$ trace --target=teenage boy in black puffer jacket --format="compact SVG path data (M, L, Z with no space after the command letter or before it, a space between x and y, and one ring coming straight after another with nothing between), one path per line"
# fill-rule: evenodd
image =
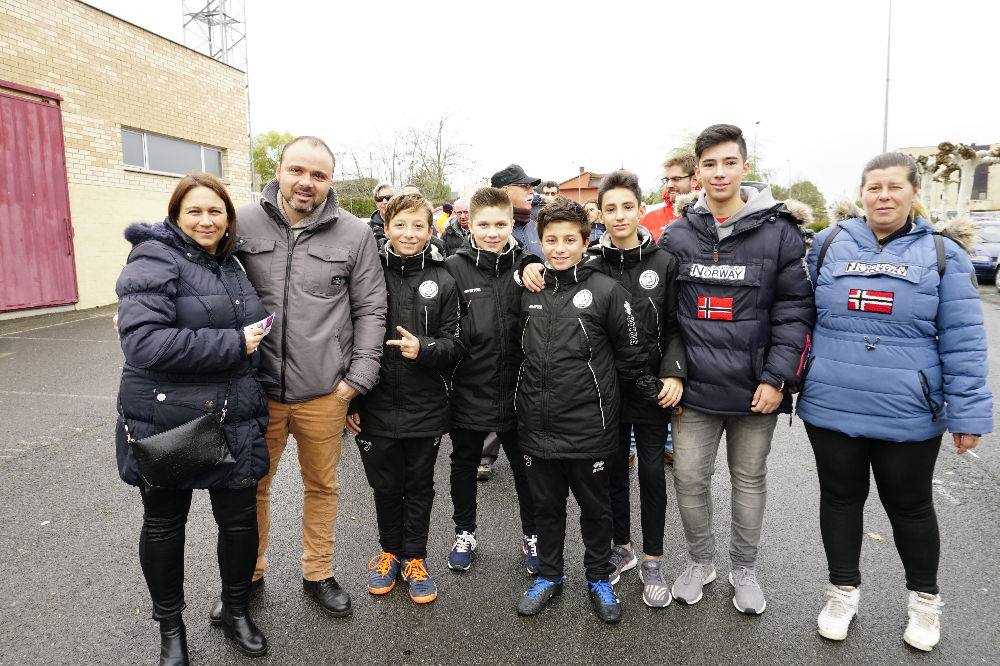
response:
M446 260L445 267L458 283L462 313L461 338L469 353L455 371L452 410L451 496L453 501L456 539L448 558L449 569L464 571L471 567L476 546L476 515L477 471L487 434L496 431L512 469L523 531L522 553L525 567L530 574L537 574L537 541L533 506L525 474L523 456L519 448L513 400L516 377L521 358L519 317L522 288L516 279L516 271L524 252L512 234L513 210L508 193L493 187L478 190L469 203L471 236L455 255Z
M431 242L432 208L419 193L393 196L386 208L386 241L380 249L388 296L386 340L377 386L353 404L347 422L356 437L368 481L373 490L382 551L369 561L369 593L385 594L392 590L401 568L413 602L423 604L437 599L436 586L426 570L427 541L433 495L433 475L440 437L449 430L449 379L465 350L458 336L458 292L454 281L443 267L443 255Z
M584 258L590 229L585 209L577 203L561 197L546 205L539 214L538 228L546 261L543 292L521 294L522 347L524 356L515 393L519 437L536 512L536 524L539 531L539 576L517 605L519 614L536 615L562 588L567 494L571 489L581 509L581 529L586 549L584 559L591 600L600 619L611 624L620 621L621 607L609 580L612 529L607 459L618 451L619 381L655 406L661 385L657 378L645 372L646 352L626 289L597 268L598 257Z

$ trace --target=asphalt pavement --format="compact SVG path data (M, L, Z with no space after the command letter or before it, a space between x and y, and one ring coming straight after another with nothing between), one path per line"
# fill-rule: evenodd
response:
M1000 663L1000 514L1000 459L996 436L985 436L975 456L957 456L947 443L937 463L934 490L942 537L940 584L945 602L941 645L931 654L918 653L900 640L906 617L906 589L888 522L873 488L866 512L861 610L846 642L828 642L814 632L827 572L818 525L818 489L813 458L800 420L780 419L769 461L769 494L758 571L768 599L767 612L754 618L735 611L727 578L730 491L724 455L720 453L714 485L719 578L695 607L645 608L635 569L625 574L617 588L624 605L624 619L618 626L605 626L592 614L586 592L577 512L570 510L566 563L568 578L563 596L534 618L517 617L513 607L531 580L519 564L520 532L510 468L502 458L495 479L479 485L479 547L473 571L463 574L448 572L444 561L453 537L448 481L449 440L442 441L435 482L437 493L431 524L429 568L440 586L438 601L418 608L400 586L384 598L371 598L365 590L366 563L378 545L373 503L352 437L345 437L335 560L337 578L354 597L354 615L346 620L328 617L301 593L299 559L301 484L293 445L283 458L274 486L273 525L265 590L252 602L253 615L268 637L272 651L258 664L385 663L584 663L601 662L721 664L864 663ZM159 638L136 554L142 509L137 491L118 480L114 457L115 398L122 356L111 322L112 308L0 322L0 664L109 664L156 663ZM202 664L247 663L207 621L207 612L219 589L214 525L206 492L196 492L187 529L185 615L193 662ZM991 386L1000 394L1000 299L992 285L981 289L991 345ZM686 554L670 483L664 566L672 579L682 571ZM633 473L633 537L639 541L637 489Z

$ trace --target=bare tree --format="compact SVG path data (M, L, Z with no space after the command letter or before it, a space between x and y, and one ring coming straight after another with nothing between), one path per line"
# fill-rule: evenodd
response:
M938 154L934 157L937 163L943 165L949 165L958 170L960 176L957 203L957 210L958 216L963 216L968 214L970 206L973 184L977 167L983 164L988 165L1000 164L1000 147L992 149L979 149L973 145L960 143L942 142L938 147Z

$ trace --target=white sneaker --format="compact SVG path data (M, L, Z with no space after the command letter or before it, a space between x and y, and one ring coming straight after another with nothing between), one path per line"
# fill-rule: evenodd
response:
M936 646L940 639L940 618L943 602L940 595L933 595L926 593L909 591L908 608L909 621L903 635L904 641L911 646L922 651L930 651Z
M817 623L817 632L826 639L841 641L846 638L851 621L857 615L860 598L860 591L857 587L849 586L839 586L828 583L825 590L828 600L818 616Z

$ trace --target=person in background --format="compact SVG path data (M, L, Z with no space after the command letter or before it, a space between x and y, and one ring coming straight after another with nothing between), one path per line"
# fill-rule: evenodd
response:
M460 198L454 202L451 217L446 225L442 238L445 248L446 257L454 254L464 245L469 234L470 216L469 203L466 199Z
M677 197L685 195L698 188L694 176L696 163L695 156L689 153L682 153L669 157L663 164L664 175L661 180L661 195L665 205L644 215L640 222L655 238L659 239L667 225L679 216L675 208L675 204Z
M447 224L452 215L454 209L453 204L449 202L444 202L441 207L441 213L434 222L433 231L435 235L440 239L443 235Z
M263 328L245 328L268 316L254 288L233 255L238 235L236 211L222 183L212 175L197 173L181 178L170 197L165 221L154 225L134 224L125 229L125 238L134 245L115 287L119 299L117 326L125 358L118 398L119 413L116 436L118 470L123 481L138 488L144 510L138 553L161 633L160 663L174 665L190 663L183 620L185 527L194 489L207 489L219 530L217 554L222 586L222 600L219 621L226 637L246 656L258 657L268 653L267 639L250 618L248 606L257 547L256 486L268 470L268 453L262 432L268 420L266 400L256 374ZM151 486L143 478L129 440L148 438L212 412L221 412L229 458L210 470L171 488Z
M543 205L550 203L560 194L560 188L558 183L551 180L549 180L542 183L542 195Z
M844 640L860 605L860 556L863 539L863 512L873 475L881 502L888 515L905 574L908 620L902 639L913 648L930 652L939 642L942 602L937 577L940 555L939 527L934 508L932 482L943 433L949 430L958 455L974 449L982 435L993 431L993 402L987 378L987 340L974 270L966 250L951 238L938 234L927 220L918 199L919 177L913 157L892 151L874 157L862 170L860 193L865 213L818 233L808 258L818 314L810 353L805 359L798 409L813 449L820 488L820 528L829 568L826 603L817 618L817 633L831 640ZM950 223L943 234L953 233L960 224Z
M592 245L598 242L605 233L606 228L602 221L599 203L595 198L587 201L584 205L591 231L588 241L588 245Z
M389 184L385 183L381 183L373 189L373 194L376 205L376 211L372 214L369 225L377 241L384 238L384 214L387 203L394 194L394 188Z
M510 199L513 210L514 222L512 234L522 248L525 253L543 257L536 229L536 223L532 218L532 201L535 194L533 188L540 183L540 179L527 176L522 168L516 164L511 165L495 173L491 178L491 186L505 191Z

